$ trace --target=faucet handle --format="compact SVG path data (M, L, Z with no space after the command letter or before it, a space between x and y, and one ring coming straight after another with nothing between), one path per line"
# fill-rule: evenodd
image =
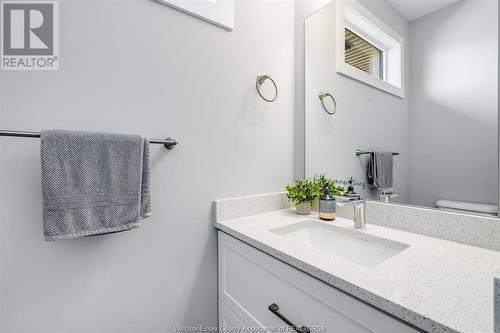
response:
M354 205L358 204L363 203L367 200L363 199L361 199L350 197L339 196L335 196L336 201L337 199L337 204L340 206L350 205Z

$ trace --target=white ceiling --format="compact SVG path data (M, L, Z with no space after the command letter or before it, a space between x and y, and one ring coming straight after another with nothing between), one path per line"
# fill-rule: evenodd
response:
M387 0L395 9L409 21L412 21L419 18L445 7L460 0Z

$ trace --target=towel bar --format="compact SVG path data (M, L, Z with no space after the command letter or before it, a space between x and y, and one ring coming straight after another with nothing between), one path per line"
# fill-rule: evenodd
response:
M40 138L40 132L17 131L9 130L0 130L0 136L16 137L39 138ZM152 144L163 144L165 148L169 149L170 150L174 148L178 143L178 141L171 138L168 138L164 139L151 139L148 141Z
M366 151L358 149L356 151L356 155L358 156L368 154L373 154L373 151ZM392 152L392 155L395 156L399 155L399 152Z

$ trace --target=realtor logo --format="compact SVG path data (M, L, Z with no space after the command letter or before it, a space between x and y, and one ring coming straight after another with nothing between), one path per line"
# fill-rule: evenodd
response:
M1 42L0 61L0 69L5 70L57 70L59 66L58 43L58 2L54 1L39 1L35 2L21 1L0 1Z

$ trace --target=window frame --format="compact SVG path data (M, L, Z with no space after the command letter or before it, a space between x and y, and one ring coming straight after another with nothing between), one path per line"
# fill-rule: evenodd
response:
M338 0L336 6L336 22L337 40L336 47L337 51L336 58L336 72L383 91L404 99L404 38L395 32L369 11L354 0ZM383 51L383 79L380 79L357 68L345 62L345 28L350 30L371 44Z

